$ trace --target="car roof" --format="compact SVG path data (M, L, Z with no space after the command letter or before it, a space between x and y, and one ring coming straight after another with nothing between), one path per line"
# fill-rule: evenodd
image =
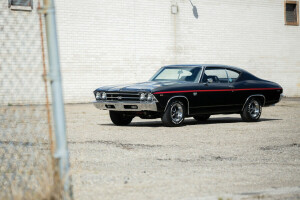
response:
M242 72L246 72L246 71L240 68L232 66L219 64L181 64L183 65L178 64L176 65L168 65L163 67L207 67L226 68L231 69Z

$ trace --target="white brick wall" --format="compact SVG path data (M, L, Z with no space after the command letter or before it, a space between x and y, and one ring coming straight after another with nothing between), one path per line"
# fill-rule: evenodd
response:
M278 82L282 85L287 96L300 96L300 31L299 26L284 26L284 0L267 0L263 1L257 0L247 1L225 0L219 2L206 0L192 2L197 6L199 18L195 19L192 12L192 6L188 0L103 0L93 0L87 1L73 0L71 4L67 1L56 0L57 14L65 97L67 102L84 102L93 100L92 91L99 86L110 84L128 83L148 80L160 66L168 64L212 63L233 65L247 70L262 78ZM172 15L170 11L172 4L178 4L179 11L177 15Z
M226 0L220 1L200 0L192 0L198 9L199 18L195 19L192 12L192 6L188 0L93 0L86 1L78 0L67 1L56 0L58 30L65 101L69 103L76 102L89 102L95 100L91 92L101 85L128 83L148 80L158 68L164 65L173 64L185 64L206 63L227 64L243 68L264 79L275 81L283 86L285 96L300 96L300 26L284 26L284 0L254 0L248 1ZM33 13L14 12L12 16L26 19L32 17L25 23L34 23L38 29L38 21ZM171 4L178 4L179 12L175 15L171 14ZM2 3L1 10L7 11L6 3ZM0 19L3 23L8 20ZM37 45L41 41L37 40Z
M285 95L290 96L300 96L300 26L288 26L284 25L284 0L267 0L263 1L255 0L247 1L225 0L219 2L205 0L195 2L198 8L199 20L192 19L190 12L191 8L187 1L178 1L180 12L177 16L177 39L176 52L177 62L182 63L216 63L232 65L246 69L261 78L277 82L283 86Z
M173 17L170 13L170 1L152 0L135 1L131 0L115 1L108 0L104 1L92 0L87 3L86 1L74 0L71 4L65 1L57 1L57 15L58 27L65 98L67 102L85 102L94 100L92 91L101 85L127 83L148 80L159 67L168 64L173 63L174 57L174 36L172 23Z
M8 8L8 1L0 1L0 105L17 104L36 104L45 103L45 85L42 76L43 72L42 57L39 16L36 9L37 7L37 1L34 1L34 9L32 12L20 11L13 11Z

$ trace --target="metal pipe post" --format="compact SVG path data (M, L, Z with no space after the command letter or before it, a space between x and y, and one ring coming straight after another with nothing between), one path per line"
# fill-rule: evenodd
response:
M47 38L48 56L50 71L48 78L51 80L52 99L53 119L54 123L56 148L55 146L55 155L54 155L58 162L58 166L60 177L61 182L63 186L63 199L72 199L71 181L69 171L69 156L68 152L66 132L65 117L63 96L61 76L60 67L59 50L57 37L56 20L55 13L54 0L44 0L44 9L45 19Z

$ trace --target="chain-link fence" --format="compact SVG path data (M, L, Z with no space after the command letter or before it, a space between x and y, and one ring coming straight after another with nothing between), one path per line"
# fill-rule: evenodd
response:
M49 89L50 85L46 78L48 73L46 44L45 23L44 15L39 10L40 5L43 2L26 0L0 1L0 41L1 45L0 52L0 199L40 199L61 198L57 189L58 181L53 177L58 177L55 168L53 137L52 136L53 128L51 116L50 94Z

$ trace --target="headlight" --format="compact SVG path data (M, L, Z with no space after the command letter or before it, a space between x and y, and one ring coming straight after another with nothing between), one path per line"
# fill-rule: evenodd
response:
M96 100L106 100L107 98L107 96L105 92L96 92L96 98L95 96Z
M153 101L153 96L150 92L147 96L147 101Z
M140 96L140 101L149 101L149 102L153 101L157 102L157 101L154 95L150 93L141 93Z
M100 92L96 92L96 97L95 95L96 100L102 99L101 98L101 93Z
M146 100L146 94L145 93L141 93L140 96L140 100L142 101Z
M101 99L106 100L107 98L107 96L105 92L103 92L101 96Z

